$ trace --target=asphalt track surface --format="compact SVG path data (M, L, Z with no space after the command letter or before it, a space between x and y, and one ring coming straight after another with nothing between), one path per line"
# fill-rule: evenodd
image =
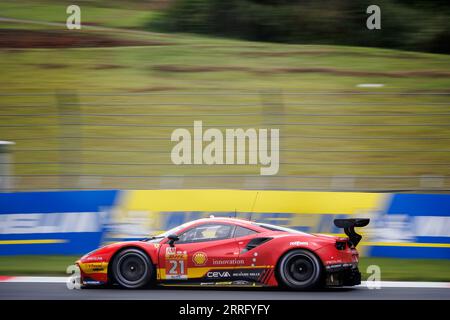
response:
M69 290L65 283L0 283L0 300L18 299L23 300L350 300L450 300L450 289L446 288L392 288L370 289L363 286L351 288L345 288L325 289L320 291L306 292L294 292L270 289L252 288L246 288L242 289L230 288L217 289L213 288L162 288L139 290L105 289L91 289Z

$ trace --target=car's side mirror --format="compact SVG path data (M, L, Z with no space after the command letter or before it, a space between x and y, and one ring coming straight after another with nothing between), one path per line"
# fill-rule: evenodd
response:
M179 239L179 237L177 235L173 234L172 234L167 237L169 240L169 242L168 242L170 246L170 247L174 247L175 240L176 241L180 240Z

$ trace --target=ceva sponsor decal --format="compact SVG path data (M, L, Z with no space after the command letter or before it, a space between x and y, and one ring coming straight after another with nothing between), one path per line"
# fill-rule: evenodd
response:
M211 271L206 274L206 276L209 278L226 278L231 277L230 273L227 271Z

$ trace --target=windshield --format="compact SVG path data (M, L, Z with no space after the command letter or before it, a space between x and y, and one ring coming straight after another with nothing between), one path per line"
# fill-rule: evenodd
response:
M177 234L179 230L189 226L190 225L194 223L191 221L178 226L168 230L164 232L154 236L152 236L148 239L145 239L149 242L159 242L171 234Z
M306 233L290 228L278 226L273 225L269 224L261 223L254 223L254 224L269 230L274 231L279 231L293 233L302 234L306 234Z

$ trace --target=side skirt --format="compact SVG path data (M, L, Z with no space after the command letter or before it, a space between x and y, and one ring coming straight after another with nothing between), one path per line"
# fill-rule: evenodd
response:
M232 281L228 282L224 281L225 282L202 282L180 283L181 282L174 283L170 283L166 282L164 283L160 283L156 284L159 286L166 287L229 287L240 288L257 287L261 288L262 287L270 287L270 286L263 284L254 282L238 281Z

